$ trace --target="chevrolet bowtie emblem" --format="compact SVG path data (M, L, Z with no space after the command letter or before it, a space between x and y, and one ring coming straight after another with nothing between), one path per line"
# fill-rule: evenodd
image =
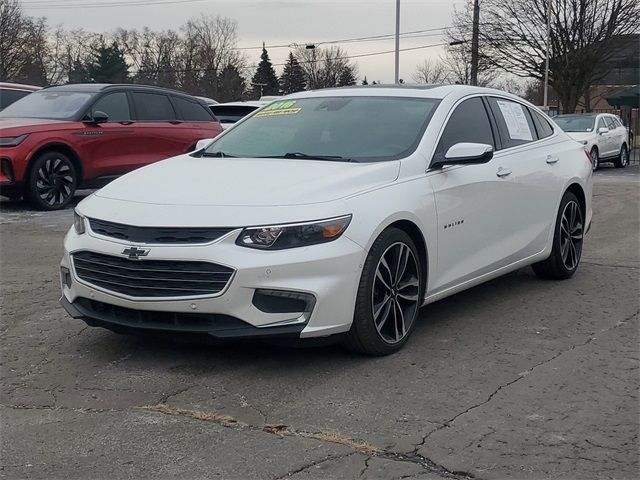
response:
M150 250L151 249L147 249L135 247L131 247L124 249L122 252L123 255L127 255L129 259L138 259L141 257L147 256L149 254Z

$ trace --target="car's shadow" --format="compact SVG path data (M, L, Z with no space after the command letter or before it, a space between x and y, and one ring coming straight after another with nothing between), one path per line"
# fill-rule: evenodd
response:
M132 337L106 333L100 340L105 348L99 348L91 354L97 358L101 356L100 351L108 352L114 350L135 350L137 355L170 364L176 359L186 371L207 370L214 366L220 369L234 368L239 365L257 363L264 365L267 361L273 368L286 367L287 371L308 368L315 370L323 366L333 368L337 366L371 361L372 358L351 352L342 346L339 337L317 341L295 342L235 341L216 342L206 338L155 336ZM526 268L470 289L422 308L418 322L410 340L399 354L404 357L410 357L421 352L425 348L423 343L436 337L448 336L452 328L457 331L456 322L464 322L471 312L492 307L495 298L502 299L522 295L534 285L544 285ZM497 317L494 322L510 321ZM91 350L98 346L93 339ZM110 358L105 357L104 361L109 362ZM127 345L114 345L122 342Z
M44 211L34 209L32 205L28 201L21 199L17 200L4 197L0 195L0 211L10 213L23 213L27 214L42 213L49 213ZM68 205L63 209L58 211L72 210L80 202L89 195L93 191L79 191L74 197Z

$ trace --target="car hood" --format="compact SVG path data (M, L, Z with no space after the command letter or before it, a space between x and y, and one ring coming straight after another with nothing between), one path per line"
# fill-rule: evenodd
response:
M565 132L569 137L575 140L579 141L588 140L592 139L596 137L596 134L593 132Z
M253 207L305 205L332 201L392 182L398 177L400 161L372 163L355 163L294 159L217 158L182 155L138 169L111 183L96 193L97 197L147 204L189 206L232 206Z
M0 129L6 134L12 134L16 132L27 132L48 130L52 128L59 128L66 124L71 125L74 123L66 120L59 120L39 118L2 117L0 117ZM15 132L9 130L15 128Z

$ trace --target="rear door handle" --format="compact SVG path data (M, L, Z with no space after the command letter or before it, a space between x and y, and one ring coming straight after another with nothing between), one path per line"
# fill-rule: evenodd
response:
M498 171L496 173L497 176L500 177L505 177L511 174L512 172L512 170L511 169L499 167Z
M546 163L550 164L554 164L558 162L559 161L559 157L551 155L548 155L546 159Z

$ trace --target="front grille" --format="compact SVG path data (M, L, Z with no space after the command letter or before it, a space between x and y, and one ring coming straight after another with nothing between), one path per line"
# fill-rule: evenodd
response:
M234 269L208 262L157 260L135 260L85 251L72 254L76 275L83 281L107 290L134 297L185 297L217 294L225 288L233 273Z
M131 327L164 330L178 330L196 332L200 331L231 330L250 327L246 323L236 318L227 315L217 314L188 313L157 311L136 310L79 297L73 304L87 314L97 319Z
M94 233L118 239L125 240L135 243L178 244L200 244L212 242L233 230L233 228L211 227L143 227L121 224L97 219L89 218L90 227Z

